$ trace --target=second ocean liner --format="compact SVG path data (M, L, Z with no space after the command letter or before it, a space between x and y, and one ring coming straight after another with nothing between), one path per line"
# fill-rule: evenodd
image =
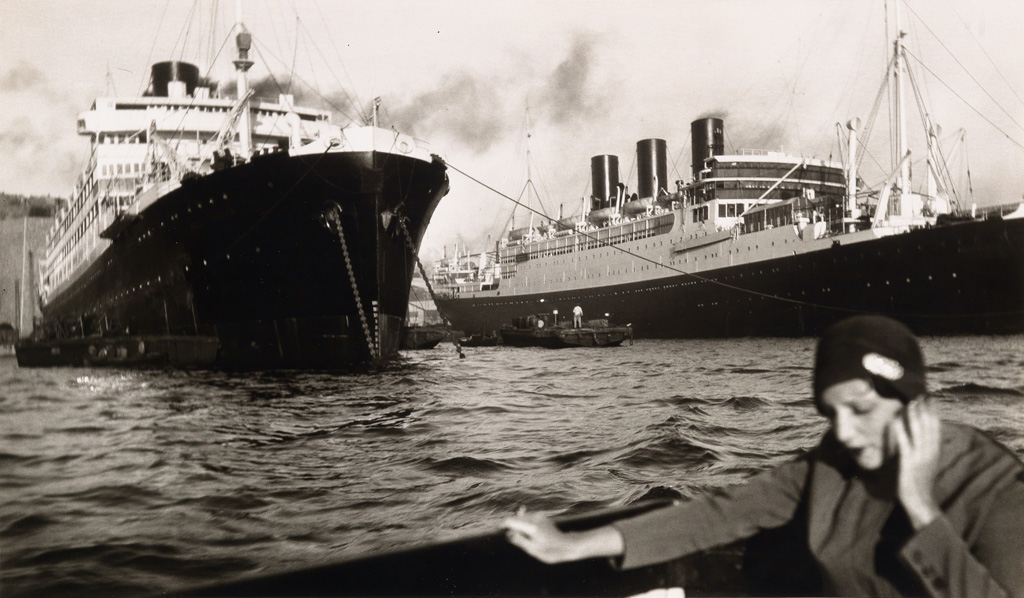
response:
M901 156L880 188L866 189L857 175L859 118L848 123L846 164L757 150L725 152L725 122L720 118L703 118L691 122L692 179L669 185L665 140L649 138L636 143L637 191L631 194L619 180L617 155L598 155L591 159L592 192L579 217L551 218L543 225L512 229L498 244L477 255L458 255L435 266L435 285L442 290L436 305L456 327L470 334L492 333L516 318L556 310L568 314L578 305L588 317L605 317L617 325L631 325L637 338L662 338L815 335L832 322L856 313L882 314L904 321L920 334L1024 333L1024 210L1019 203L978 210L956 206L948 170L943 167L935 129L928 116L924 160L929 182L918 190L911 186L908 150L901 126L894 155ZM901 41L895 41L890 77L899 83L905 59ZM902 121L902 102L895 109Z

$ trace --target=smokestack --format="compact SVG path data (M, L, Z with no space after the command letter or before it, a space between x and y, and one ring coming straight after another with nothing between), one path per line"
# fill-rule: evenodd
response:
M167 61L152 64L151 71L152 95L158 97L169 97L169 89L177 89L175 97L192 96L199 80L199 67L189 63L176 61ZM180 85L184 84L183 95Z
M667 171L667 152L665 139L647 139L637 142L638 192L639 199L656 198L663 187L667 191L668 186Z
M691 122L692 172L694 179L698 179L700 171L704 169L704 160L712 156L724 154L724 121L719 118L703 118Z
M619 184L618 169L618 157L613 155L600 155L592 157L591 161L592 179L592 209L608 208L611 204L611 198L615 196Z

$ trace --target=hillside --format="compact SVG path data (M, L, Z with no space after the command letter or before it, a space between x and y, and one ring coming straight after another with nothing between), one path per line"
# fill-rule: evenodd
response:
M0 220L16 218L21 218L27 214L30 217L53 218L57 205L64 203L64 199L48 196L29 196L0 192Z

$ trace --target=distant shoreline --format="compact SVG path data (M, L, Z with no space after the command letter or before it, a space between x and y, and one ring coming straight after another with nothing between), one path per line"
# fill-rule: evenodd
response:
M51 196L27 195L0 192L0 220L19 218L26 216L33 218L53 218L58 208L68 201L64 198Z

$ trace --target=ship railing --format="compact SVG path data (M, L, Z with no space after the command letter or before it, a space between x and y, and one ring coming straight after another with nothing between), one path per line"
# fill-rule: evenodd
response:
M649 218L644 218L586 232L535 242L525 246L525 251L519 249L525 245L518 242L511 242L503 249L499 260L503 265L591 249L635 241L666 233L672 228L674 221L674 213L669 213Z

